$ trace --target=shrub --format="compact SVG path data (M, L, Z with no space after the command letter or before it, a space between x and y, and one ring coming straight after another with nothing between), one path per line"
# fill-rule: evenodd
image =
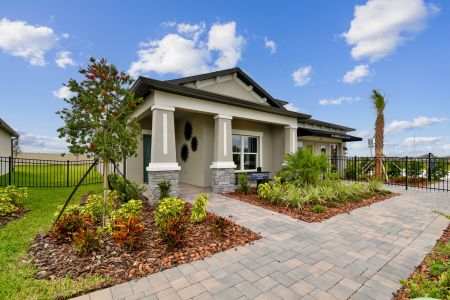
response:
M98 222L102 220L104 203L103 200L103 194L91 194L87 196L87 200L85 205L81 206L80 210L82 214L88 214L92 217L95 222ZM108 191L106 210L106 214L109 215L113 210L115 205L114 201L118 199L118 194L114 191Z
M450 271L446 271L440 274L439 279L435 280L429 280L426 275L420 274L415 274L411 281L401 280L401 283L405 288L409 298L413 299L414 298L425 297L429 298L442 299L448 299L450 295L450 291L448 288L450 285Z
M291 187L287 189L285 193L282 196L282 201L288 206L296 207L298 208L302 208L305 203L302 191L298 187L294 186L291 186Z
M197 197L196 197L193 203L193 207L191 213L190 221L193 223L198 223L203 221L207 214L206 210L208 201L208 196L204 193Z
M121 217L128 218L133 217L138 219L142 218L143 210L142 200L131 200L126 203L122 204L122 206L118 209L111 212L110 217L111 220L117 219Z
M431 178L434 180L441 180L447 176L449 172L448 168L449 166L449 164L444 161L446 160L442 159L440 159L435 161L435 164L433 168L431 168Z
M100 248L100 238L98 233L96 229L90 228L82 228L73 234L73 244L80 254L84 256L90 254L96 250Z
M18 188L12 185L2 188L0 186L0 216L10 215L17 211L21 204L21 200L28 197L27 188Z
M75 233L82 231L80 230L85 230L90 227L95 223L92 218L89 214L74 213L70 214L66 214L61 217L57 222L55 222L51 230L52 235L58 239L64 241L72 241Z
M398 177L401 175L402 171L402 162L398 161L387 161L385 164L385 169L387 174L389 178L393 178Z
M304 149L300 149L296 152L291 154L286 154L286 163L282 170L278 174L283 182L288 182L293 181L297 182L302 185L312 184L316 184L319 182L321 175L325 173L330 166L327 159L326 155L322 154L317 156L313 155L311 151Z
M408 162L408 176L414 177L418 177L422 175L425 167L423 162L421 161L413 160Z
M133 181L131 181L115 173L109 174L109 181L111 189L118 192L118 197L121 203L125 203L133 199L142 199L142 194L145 189L145 187Z
M323 213L327 210L326 209L323 205L319 204L317 204L313 206L312 211L315 213Z
M279 203L282 199L282 197L285 193L289 186L289 183L281 183L281 181L280 177L275 177L274 181L268 182L269 183L260 184L257 191L260 198L267 200L271 203Z
M115 243L119 245L124 246L128 249L133 249L142 238L144 230L144 225L140 217L136 217L131 214L127 217L123 215L116 218L111 222L111 232Z
M187 223L186 212L187 214L185 203L183 200L173 197L161 199L159 203L154 212L155 221L159 228L161 232L162 237L166 240L170 247L174 247L179 245L182 241Z
M238 184L242 193L247 194L248 194L249 190L250 190L250 186L248 181L247 174L241 173L242 174L238 174Z
M62 215L62 216L66 215L75 214L80 214L81 212L81 206L77 204L69 204L71 205L67 205ZM57 208L57 209L54 214L55 217L57 217L63 208L63 205L59 205Z
M159 199L169 198L170 197L171 185L170 181L168 179L164 178L164 179L158 182L157 184L159 191Z

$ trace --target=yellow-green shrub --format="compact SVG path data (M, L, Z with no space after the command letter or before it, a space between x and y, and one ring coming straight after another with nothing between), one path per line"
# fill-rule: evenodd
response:
M193 203L193 207L191 213L190 221L193 223L198 223L202 221L203 221L207 214L206 210L208 201L208 196L204 193L197 197L196 197Z

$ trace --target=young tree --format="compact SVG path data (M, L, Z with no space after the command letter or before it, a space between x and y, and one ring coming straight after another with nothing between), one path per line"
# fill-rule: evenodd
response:
M375 125L375 178L382 179L383 167L382 162L384 142L384 110L386 105L386 101L384 96L379 91L374 89L372 92L371 97L374 107L377 113Z
M63 99L69 106L57 112L65 122L65 126L58 129L60 138L65 138L69 145L70 152L77 154L92 154L103 161L103 195L104 199L103 226L106 221L106 210L108 183L108 162L117 162L127 157L136 155L137 143L137 136L140 130L139 123L131 116L143 99L134 99L134 95L128 88L134 80L123 71L119 72L115 66L107 63L105 59L90 58L90 62L86 69L81 68L79 72L84 78L79 82L71 78L66 85L74 96Z

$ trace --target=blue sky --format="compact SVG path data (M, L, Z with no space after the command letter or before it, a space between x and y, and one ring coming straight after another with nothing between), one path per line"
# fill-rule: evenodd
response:
M268 1L256 3L252 1L134 1L128 5L122 1L10 1L0 3L0 116L22 134L22 147L24 151L45 151L64 152L65 145L57 139L56 129L63 124L54 113L63 106L63 101L57 97L65 95L60 86L71 77L78 78L78 68L87 62L90 56L105 57L121 69L159 79L166 79L229 67L239 66L275 97L292 102L290 108L311 114L315 118L356 128L356 134L365 138L364 142L350 144L349 154L365 155L369 154L366 138L372 135L375 115L370 103L369 96L373 88L380 89L388 99L385 115L386 121L385 153L389 155L407 155L427 153L450 154L450 78L450 2L441 0L426 1L418 0L320 1Z

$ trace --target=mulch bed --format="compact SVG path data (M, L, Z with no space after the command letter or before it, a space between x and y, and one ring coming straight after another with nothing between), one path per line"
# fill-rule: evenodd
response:
M324 205L326 207L326 211L322 213L316 213L312 211L313 205L307 205L303 208L287 207L282 204L272 204L269 202L260 198L256 192L256 189L252 189L249 194L243 194L239 192L229 193L223 193L223 195L245 202L271 210L310 223L317 222L321 222L334 216L345 213L348 213L355 209L373 204L374 203L386 200L399 195L398 193L392 193L384 195L377 195L363 200L355 201L349 201L337 207L331 207Z
M408 185L414 187L426 187L430 185L432 183L428 181L427 178L414 178L409 177L408 180ZM406 185L406 181L405 177L399 176L401 177L397 177L390 179L388 183L390 184L397 185L402 185L400 186Z
M182 264L208 257L215 253L260 239L259 235L230 221L223 231L223 235L218 235L213 226L217 216L210 212L202 223L188 225L186 231L183 245L176 249L170 249L160 235L153 218L153 207L143 200L143 218L145 226L144 236L135 250L128 251L116 245L110 236L103 238L103 247L96 252L84 257L80 256L71 244L58 242L51 234L42 233L37 235L29 251L29 258L38 269L35 278L40 279L58 279L69 276L75 279L98 275L108 276L113 280L104 286L121 283L167 269Z
M20 206L18 210L12 214L9 214L4 216L0 216L0 227L2 227L8 223L14 220L22 218L29 210L22 206Z
M433 280L438 280L439 276L430 276L429 271L430 273L430 267L428 266L427 259L431 256L432 256L436 246L433 249L416 268L414 272L408 277L408 281L412 280L415 274L422 274L426 275L428 279ZM450 223L444 231L441 237L437 240L436 244L441 243L448 243L450 240ZM405 299L409 299L406 291L403 286L401 289L396 292L392 299L395 300ZM448 261L449 257L446 257L447 261Z

